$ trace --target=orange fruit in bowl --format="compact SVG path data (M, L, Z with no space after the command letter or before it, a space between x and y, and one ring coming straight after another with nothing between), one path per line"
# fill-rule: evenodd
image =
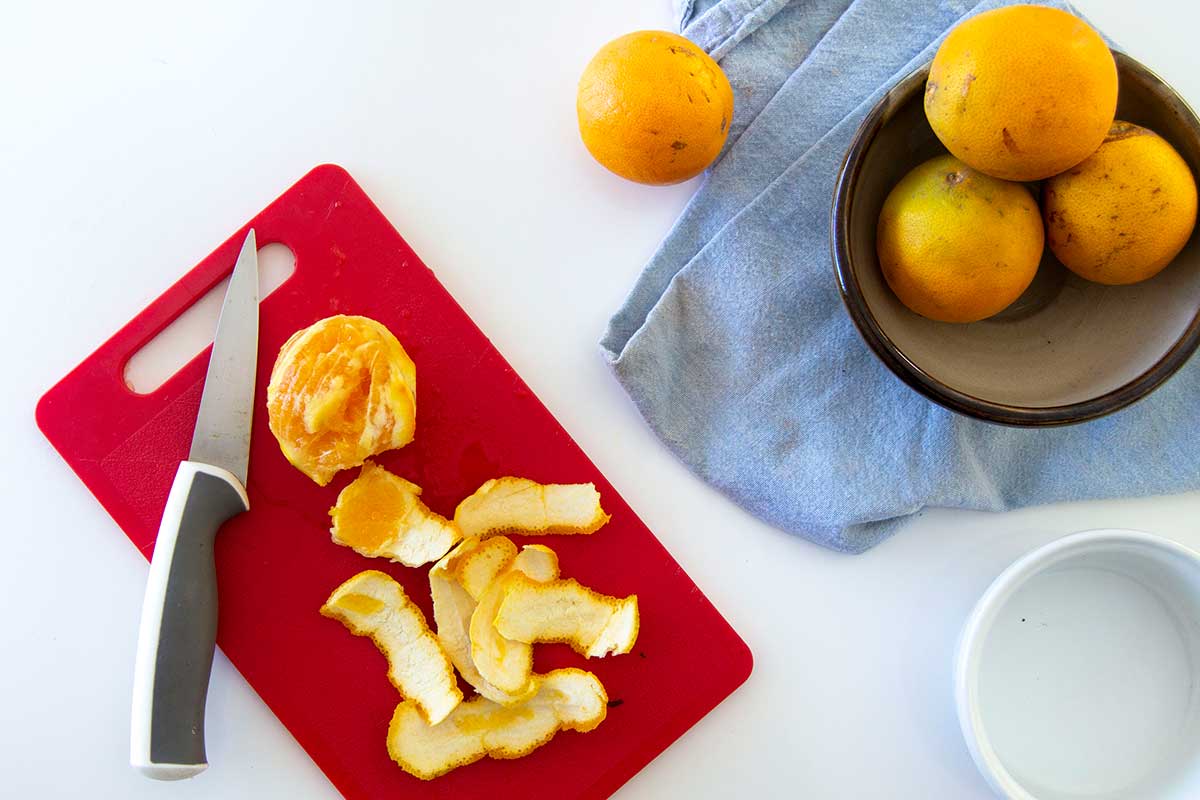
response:
M587 66L578 84L577 111L581 139L593 157L602 165L618 175L640 183L658 185L678 183L698 175L717 158L726 139L733 114L734 98L732 88L718 64L695 44L682 36L664 31L639 31L617 38L602 47Z
M891 191L884 202L877 224L876 246L881 269L888 285L904 305L918 314L937 321L962 323L978 321L1002 311L1021 295L1034 278L1043 252L1044 234L1038 207L1027 187L985 175L947 154L930 160L912 169Z
M924 101L926 116L936 135L953 155L977 170L1006 180L1029 181L1044 179L1073 167L1094 152L1104 140L1116 112L1118 77L1114 58L1100 35L1080 19L1064 11L1041 6L1015 5L984 12L959 24L946 36L931 64Z
M1083 278L1103 284L1118 285L1138 282L1152 277L1168 265L1190 239L1197 217L1197 184L1187 163L1167 141L1148 129L1123 121L1116 121L1099 149L1079 165L1046 181L1043 187L1043 203L1048 243L1060 262Z
M269 425L287 459L321 486L326 485L337 471L362 464L370 456L406 445L415 437L415 366L396 337L383 325L367 317L336 315L319 321L293 334L281 349L274 365L267 391Z

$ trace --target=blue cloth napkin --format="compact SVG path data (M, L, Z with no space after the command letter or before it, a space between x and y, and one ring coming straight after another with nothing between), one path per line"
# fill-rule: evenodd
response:
M1090 423L1055 429L1013 429L976 421L943 409L905 386L873 356L854 328L835 288L828 237L831 198L840 162L856 127L886 88L931 58L944 33L963 17L1007 2L855 0L684 0L678 6L682 33L718 57L735 88L736 106L730 144L644 271L624 305L611 320L600 346L650 427L691 469L758 517L839 552L860 553L894 533L907 517L928 506L1000 510L1052 501L1179 492L1200 487L1200 360L1194 359L1150 397L1123 411Z

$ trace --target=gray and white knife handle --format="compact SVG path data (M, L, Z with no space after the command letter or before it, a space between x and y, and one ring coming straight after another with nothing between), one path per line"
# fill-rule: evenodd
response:
M226 520L249 509L248 495L238 478L222 468L184 460L179 467L166 504L152 559L142 612L135 663L130 754L131 764L149 777L162 780L176 780L194 776L207 767L204 739L204 711L217 631L217 588L213 547L217 531Z

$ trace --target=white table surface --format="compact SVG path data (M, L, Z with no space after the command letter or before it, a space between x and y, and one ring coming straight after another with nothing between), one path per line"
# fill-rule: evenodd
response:
M108 2L6 4L0 28L0 225L7 246L4 262L0 483L8 525L0 565L4 652L0 668L0 795L33 798L334 798L335 789L222 656L217 657L208 705L209 771L185 784L159 784L141 778L126 765L133 652L146 564L34 427L33 408L41 393L225 237L315 164L334 160L347 168L749 643L757 661L750 681L622 789L621 798L785 796L812 798L989 798L960 738L951 701L950 658L958 627L979 593L1011 559L1071 530L1109 526L1147 528L1200 547L1200 495L1051 506L1006 514L930 511L866 556L842 557L759 523L687 472L652 436L602 360L596 345L603 326L698 183L657 189L626 183L597 168L579 143L572 105L578 73L600 43L633 29L670 27L667 0L479 3L418 2ZM1186 0L1081 0L1084 12L1195 102L1200 102L1199 10Z

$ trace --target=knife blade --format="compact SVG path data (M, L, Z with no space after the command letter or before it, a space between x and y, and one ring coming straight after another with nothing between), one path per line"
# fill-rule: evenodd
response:
M217 629L217 588L213 549L216 533L225 521L249 509L246 487L257 360L258 320L258 269L255 231L249 231L235 264L219 318L188 459L180 463L166 503L156 542L144 597L135 661L129 762L150 778L170 780L192 777L208 767L204 741L204 713Z
M221 467L234 474L242 484L246 484L257 358L259 288L256 237L252 228L245 239L231 277L218 322L188 460Z

